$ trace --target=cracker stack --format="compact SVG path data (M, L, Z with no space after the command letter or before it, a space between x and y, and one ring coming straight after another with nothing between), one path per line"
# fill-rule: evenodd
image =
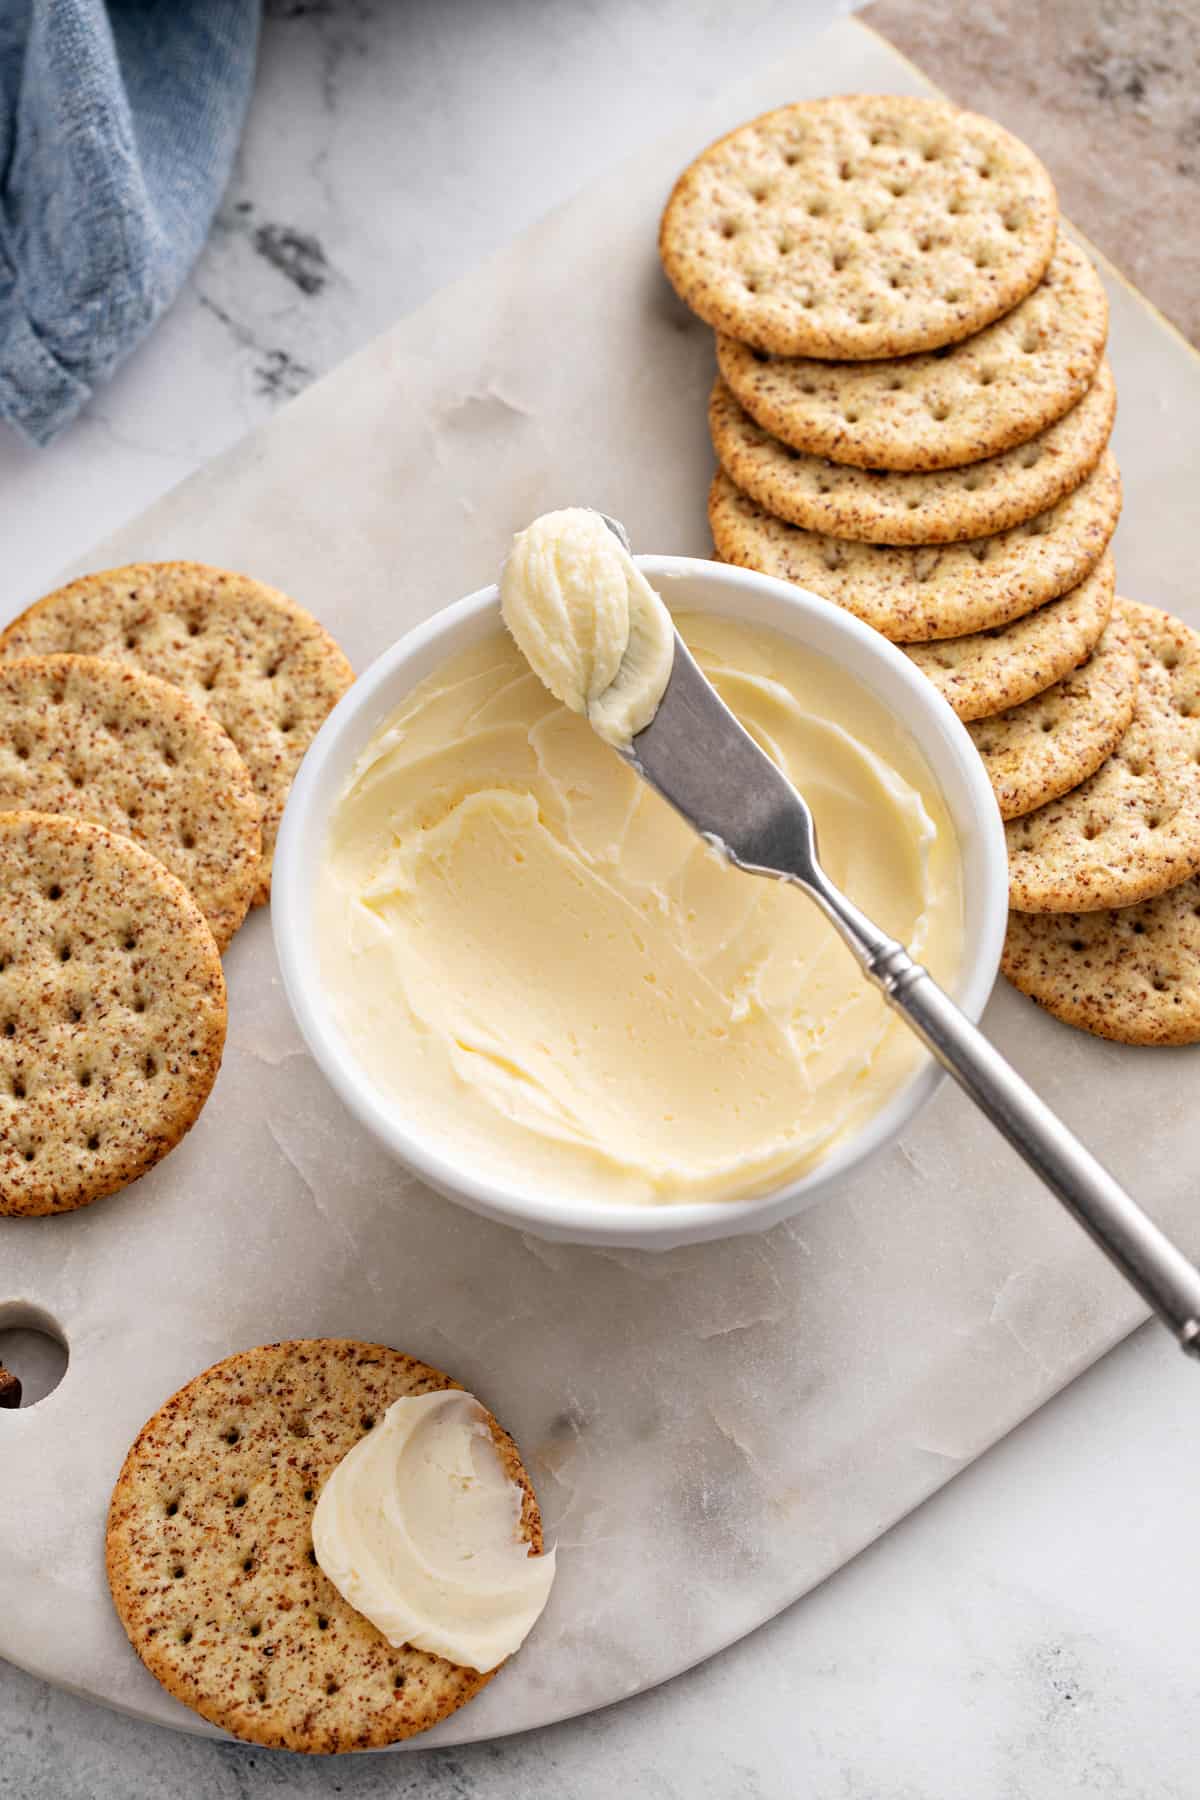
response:
M286 597L245 577L193 563L137 565L90 576L37 602L0 635L0 1216L70 1211L131 1182L175 1146L195 1121L216 1078L225 1037L226 999L220 957L251 907L268 899L274 839L291 780L310 739L353 676L341 652L316 621Z
M1036 156L997 124L940 100L854 95L785 107L745 125L710 147L680 176L663 215L659 251L680 297L716 330L718 370L708 421L719 466L709 493L709 518L719 558L795 582L842 605L903 648L969 726L1009 825L1013 916L1004 968L1017 985L1069 1022L1129 1042L1182 1042L1200 1038L1199 919L1192 894L1200 853L1200 669L1184 626L1115 598L1109 546L1121 506L1120 474L1108 445L1117 401L1105 353L1107 302L1085 253L1059 233L1055 189Z

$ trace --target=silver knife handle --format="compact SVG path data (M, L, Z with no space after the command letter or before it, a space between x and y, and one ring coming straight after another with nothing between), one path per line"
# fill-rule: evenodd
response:
M896 1010L902 1013L928 1048L1167 1325L1185 1351L1200 1356L1200 1273L962 1012L922 966L894 942L864 962L865 970Z
M1186 1352L1200 1357L1200 1272L1052 1111L903 946L886 935L834 886L818 865L812 864L790 877L808 890L876 985L953 1078L1057 1197L1166 1325Z

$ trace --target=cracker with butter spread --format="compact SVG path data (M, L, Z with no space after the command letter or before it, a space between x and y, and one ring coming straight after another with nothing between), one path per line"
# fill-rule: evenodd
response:
M338 1339L310 1339L272 1344L235 1354L202 1373L173 1396L145 1425L127 1456L109 1505L106 1566L114 1603L135 1652L168 1691L235 1736L266 1746L324 1753L381 1747L421 1732L471 1699L491 1677L410 1647L393 1648L377 1628L347 1603L317 1565L311 1542L311 1519L323 1482L396 1398L460 1386L442 1372L385 1346ZM541 1520L535 1496L513 1441L490 1416L488 1422L505 1471L523 1492L521 1530L533 1555L542 1552Z

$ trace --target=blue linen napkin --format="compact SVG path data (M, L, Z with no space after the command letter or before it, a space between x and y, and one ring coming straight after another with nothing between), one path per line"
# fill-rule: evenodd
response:
M34 443L45 444L74 416L171 304L204 242L232 164L252 86L261 0L61 0L0 0L0 415Z

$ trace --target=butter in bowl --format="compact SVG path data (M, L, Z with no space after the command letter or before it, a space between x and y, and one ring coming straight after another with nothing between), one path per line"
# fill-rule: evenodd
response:
M383 1143L435 1188L477 1211L550 1238L658 1248L762 1228L797 1211L896 1134L934 1090L938 1069L857 968L825 918L796 891L739 874L646 786L587 722L543 687L505 627L494 586L441 611L382 655L334 712L306 759L288 806L275 867L275 932L287 992L313 1054L346 1103ZM729 566L689 558L640 557L637 568L666 602L683 639L737 716L811 802L828 871L887 930L915 949L971 1017L978 1018L994 981L1007 908L1003 836L991 791L963 726L899 651L843 611L790 585Z

